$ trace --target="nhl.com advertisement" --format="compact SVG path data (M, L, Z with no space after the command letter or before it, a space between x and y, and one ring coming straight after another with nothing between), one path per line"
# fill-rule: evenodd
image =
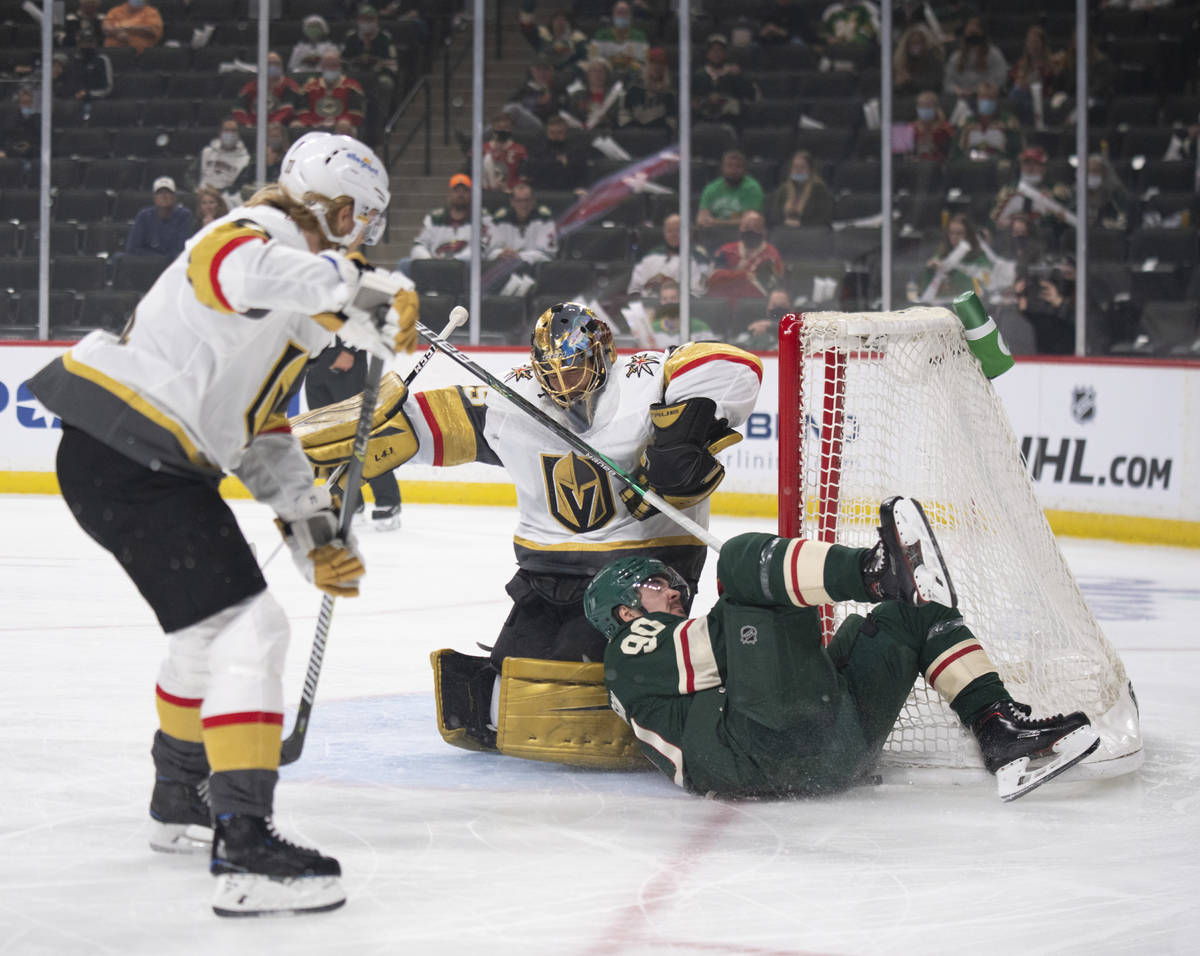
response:
M1033 359L1028 357L992 382L1007 411L1028 472L1043 508L1052 511L1200 523L1200 364ZM31 394L24 382L41 367L66 349L62 344L0 343L0 491L42 490L48 486L36 477L52 474L59 424ZM774 496L777 486L778 450L778 362L769 354L763 356L763 383L758 405L741 430L746 439L722 455L727 471L722 493ZM480 464L446 469L404 468L401 480L503 483L500 470ZM440 354L423 369L415 389L474 383L469 373ZM529 356L523 349L471 349L476 362L501 379ZM397 360L398 370L406 371L406 360ZM303 408L295 399L291 413Z

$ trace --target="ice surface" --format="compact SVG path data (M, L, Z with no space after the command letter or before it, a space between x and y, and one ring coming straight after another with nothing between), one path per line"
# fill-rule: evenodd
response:
M152 774L148 750L156 721L152 693L163 641L153 617L110 556L84 536L56 497L0 496L3 662L0 666L0 954L470 953L696 954L921 953L1195 953L1200 945L1200 633L1200 551L1065 541L1062 548L1128 669L1141 705L1147 761L1138 774L1109 781L1052 783L1019 802L1002 805L986 775L862 788L834 798L785 802L712 802L685 795L655 773L588 772L454 750L441 742L433 723L429 651L491 641L508 607L502 586L512 572L512 512L502 509L406 505L400 532L361 535L370 575L362 599L338 602L307 747L299 763L284 769L277 801L280 828L340 858L350 902L334 914L264 921L219 921L208 909L213 884L203 860L151 853L144 828ZM284 551L270 561L266 576L293 620L286 699L298 700L320 596L301 581ZM264 559L278 540L266 508L238 501L234 509ZM762 519L714 518L717 535L771 527ZM715 597L709 579L699 607Z

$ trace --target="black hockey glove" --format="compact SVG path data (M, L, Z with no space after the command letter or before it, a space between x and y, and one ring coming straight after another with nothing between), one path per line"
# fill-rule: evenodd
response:
M633 477L643 487L649 487L674 506L682 509L697 504L713 492L723 479L725 470L715 457L718 452L742 440L742 435L728 427L728 420L715 418L716 404L711 398L697 397L672 404L656 403L649 408L653 431L652 441L643 453L639 467ZM627 487L621 493L622 501L638 521L657 513L657 509L645 502L637 492Z

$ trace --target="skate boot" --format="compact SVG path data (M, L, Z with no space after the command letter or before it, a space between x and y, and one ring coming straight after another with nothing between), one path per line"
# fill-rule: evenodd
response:
M370 525L373 530L382 532L399 529L401 525L401 504L395 504L384 508L374 508L371 514Z
M212 825L206 781L195 784L181 783L157 776L150 804L151 827L149 840L151 848L158 852L173 853L196 853L209 851L212 844Z
M321 855L318 851L293 844L279 835L268 818L237 814L219 814L215 822L210 871L218 879L212 909L217 915L226 917L285 915L333 910L344 904L346 898L340 883L340 867L336 859Z
M999 795L1003 801L1015 800L1078 763L1097 749L1100 740L1086 715L1080 712L1037 719L1031 718L1031 707L1007 699L991 705L974 723L972 728L983 755L986 768L996 776Z
M879 542L865 555L862 565L863 578L869 592L876 601L892 600L915 606L936 603L955 608L957 598L937 541L920 504L916 500L896 496L886 499L880 506Z

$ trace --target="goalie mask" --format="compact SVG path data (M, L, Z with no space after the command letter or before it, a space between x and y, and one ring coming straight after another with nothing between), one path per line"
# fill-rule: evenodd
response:
M573 425L583 431L592 424L596 402L607 381L609 372L617 356L610 328L588 308L578 303L568 302L553 305L540 316L535 325L531 339L532 370L543 391L556 405L565 410Z
M343 248L350 246L361 235L363 244L372 245L378 242L386 225L386 211L390 200L389 179L383 164L371 149L350 136L312 131L299 138L289 149L282 160L279 183L289 196L313 212L326 239ZM332 201L347 195L353 202L354 228L345 236L334 236L327 220Z
M689 595L688 585L675 570L657 559L645 557L629 557L610 562L594 577L585 592L583 600L584 611L591 624L603 633L610 641L625 624L616 615L618 607L624 605L636 610L642 610L642 592L644 588L670 588L678 591L684 608L688 607Z

